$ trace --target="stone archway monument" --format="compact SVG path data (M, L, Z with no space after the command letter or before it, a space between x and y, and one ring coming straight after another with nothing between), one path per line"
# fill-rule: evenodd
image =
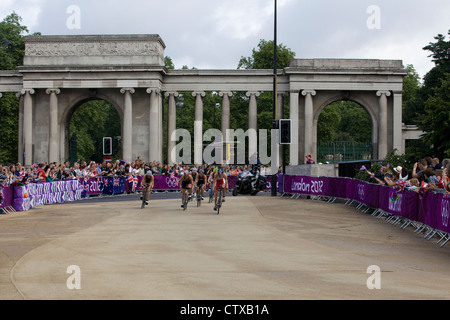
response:
M203 155L203 119L205 91L214 92L222 98L221 127L222 141L232 142L228 133L242 128L230 128L230 116L248 116L248 129L245 136L248 141L246 161L257 151L261 154L266 154L262 148L260 130L272 128L258 128L258 100L262 92L273 92L273 70L168 70L164 65L165 44L158 35L86 35L82 36L30 36L26 38L24 64L16 71L0 72L0 92L16 92L21 98L19 113L19 161L27 165L37 162L62 162L69 157L69 121L77 107L89 100L103 99L116 108L122 128L121 139L122 158L129 163L139 156L146 161L162 161L166 154L169 164L173 163L172 152L176 146L171 138L176 136L176 100L180 93L191 92L195 100L194 114L193 163L199 164L206 160ZM372 158L381 159L394 148L403 154L402 133L402 79L407 73L400 60L336 59L293 59L288 67L278 71L277 104L283 107L283 99L289 99L289 117L292 121L293 142L290 146L289 161L293 165L304 164L306 154L317 155L317 122L321 111L331 102L346 99L356 102L366 109L372 120ZM237 115L230 115L230 98L237 92L244 93L248 100L248 108ZM278 168L280 152L279 146L273 138L271 161L272 168ZM168 149L163 151L163 136L168 137ZM163 99L167 99L167 114L163 115ZM279 107L278 119L286 112ZM167 124L167 132L163 131L163 122Z

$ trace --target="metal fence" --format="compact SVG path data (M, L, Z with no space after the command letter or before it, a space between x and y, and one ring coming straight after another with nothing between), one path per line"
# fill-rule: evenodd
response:
M317 163L324 163L337 164L340 162L348 161L365 160L370 160L372 157L372 143L348 142L328 142L326 143L319 143L317 147Z

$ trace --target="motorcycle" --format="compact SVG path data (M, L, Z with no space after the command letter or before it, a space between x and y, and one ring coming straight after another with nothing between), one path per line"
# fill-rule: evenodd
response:
M235 196L238 194L245 194L256 195L260 191L266 190L267 181L267 177L258 174L254 174L250 172L246 172L248 173L243 173L239 175L234 188L231 195Z

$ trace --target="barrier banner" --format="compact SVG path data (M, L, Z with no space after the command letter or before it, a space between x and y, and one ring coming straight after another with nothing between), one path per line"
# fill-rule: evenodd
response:
M438 229L449 233L450 231L449 221L450 209L450 196L447 195L449 194L439 194L438 197L439 197L438 202L438 213L436 219L436 228Z
M431 227L436 228L438 223L437 222L437 217L442 215L441 211L442 209L442 201L439 202L440 194L425 192L418 201L419 202L418 211L418 221L426 224Z
M0 186L1 190L0 191L0 208L3 208L8 207L13 205L14 194L13 191L13 186L9 185L7 186Z
M41 183L31 183L24 186L14 186L14 197L13 206L16 211L26 211L35 207L43 205L59 203L70 201L80 200L83 189L83 185L77 180L68 180L66 181L60 181Z
M417 193L413 191L405 190L404 190L398 193L402 195L402 203L401 216L414 221L418 221L418 205L419 197Z
M347 181L352 179L348 178L333 177L329 177L327 178L330 182L331 193L330 196L338 198L345 199L347 198Z
M278 174L278 179L277 179L278 181L277 182L278 192L282 194L283 193L284 193L283 177L283 173L279 173L281 174Z
M331 192L330 179L326 177L318 177L300 176L296 176L286 175L284 182L284 191L287 193L295 193L313 195L331 196Z
M423 223L433 228L446 232L450 232L450 193L441 193L427 192L423 190L419 193L408 190L404 190L347 178L335 177L322 177L294 176L279 174L277 178L277 192L296 193L310 195L318 195L352 199L371 207L378 208L388 213ZM76 180L58 181L43 183L31 183L24 186L2 186L0 194L0 208L11 206L17 211L24 211L38 206L80 200L82 196L86 196L90 194L115 194L138 191L143 177L103 177ZM154 175L154 190L179 190L179 184L181 176L169 175ZM228 176L229 190L235 187L238 176ZM268 176L267 190L271 189L271 176Z

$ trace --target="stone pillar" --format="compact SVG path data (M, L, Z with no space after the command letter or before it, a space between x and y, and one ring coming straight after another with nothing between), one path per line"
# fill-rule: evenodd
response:
M122 141L122 159L127 163L132 163L132 150L133 152L132 139L133 126L132 115L132 95L136 90L133 88L123 88L119 91L124 95L123 124Z
M50 95L50 99L49 122L49 151L48 158L49 162L56 162L60 161L58 137L59 137L58 126L58 99L57 95L60 94L60 89L46 89L46 93Z
M195 108L194 129L194 164L199 165L203 164L203 102L201 98L205 96L205 92L192 92L192 95L196 98L195 103Z
M388 145L387 136L387 132L388 128L387 123L388 119L387 112L387 97L391 95L390 91L376 91L376 95L380 97L379 100L379 123L378 146L378 159L384 159L386 156L388 151L387 149Z
M305 156L309 154L313 156L314 151L313 144L313 99L312 97L316 95L316 90L303 90L301 95L305 96L305 103L304 118L305 120L304 127L305 125L304 138L305 143L304 148L304 154ZM302 160L305 161L305 159Z
M402 133L402 92L394 92L393 95L393 148L398 150L397 151L399 155L404 153Z
M290 91L290 115L291 123L292 143L289 145L290 149L290 161L291 165L299 165L299 91Z
M35 94L35 89L22 89L19 95L22 95L24 99L24 110L23 123L24 157L24 166L31 166L33 161L33 153L32 155L33 149L33 104L31 95Z
M168 97L168 138L167 161L170 165L174 164L175 159L171 159L171 155L172 151L175 146L175 141L172 141L171 138L173 133L176 129L176 106L175 99L179 94L176 92L166 92L164 97Z
M159 136L160 130L159 126L161 125L160 120L159 101L160 89L154 88L149 88L145 91L150 94L150 103L149 134L149 161L161 161L160 157L162 148L161 141Z
M249 106L248 119L249 123L248 126L249 148L248 147L249 152L248 157L249 159L256 153L258 149L257 128L257 102L256 98L261 94L258 92L250 92L250 91L245 94L250 97Z
M232 92L219 92L219 96L222 96L222 115L221 124L222 140L225 142L223 146L223 153L221 153L225 156L226 162L227 163L228 163L232 160L228 158L231 156L228 153L228 144L230 140L229 134L230 124L230 102L229 98L232 96Z

